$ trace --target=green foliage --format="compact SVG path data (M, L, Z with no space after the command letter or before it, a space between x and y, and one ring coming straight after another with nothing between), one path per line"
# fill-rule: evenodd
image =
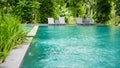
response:
M68 9L73 13L71 14L75 17L83 17L84 11L84 7L82 3L83 3L82 0L75 0L77 1L72 0L68 0L68 5L66 6L70 8Z
M19 4L14 8L13 12L17 15L18 15L22 18L22 22L25 23L25 22L30 23L32 23L36 16L35 15L35 11L33 10L41 8L40 7L40 3L36 1L32 2L34 1L28 0L21 0L17 3Z
M5 59L9 53L15 46L17 44L21 43L25 37L26 36L26 32L24 32L23 28L20 23L21 23L21 22L18 17L10 15L11 14L7 14L2 17L1 18L1 13L0 16L0 61L4 62Z
M116 6L115 5L116 13L119 17L120 15L120 0L116 0L115 2Z
M40 0L41 6L40 10L39 8L40 14L41 19L40 17L41 24L42 23L47 23L48 22L47 19L49 17L53 17L54 16L53 9L53 4L52 0Z
M53 1L54 6L53 7L54 12L53 10L54 16L52 16L56 19L58 19L60 15L60 4L56 3L58 2Z
M96 10L95 19L97 23L101 23L105 24L109 19L110 21L110 17L111 7L111 2L108 0L97 0L96 3Z
M54 7L53 5L53 10L54 16L52 16L56 19L59 19L59 17L65 17L66 19L65 18L67 24L69 21L68 20L71 15L72 17L71 13L72 15L71 10L70 12L68 7L67 6L67 2L66 4L64 0L61 0L57 1L59 0L54 0L53 3Z
M115 11L116 5L116 1L114 0L112 0L112 6L110 18L111 18L107 24L112 25L119 25L120 21L120 16L116 14L116 9Z
M106 1L102 0L75 0L77 1L73 0L0 0L0 8L2 8L4 14L5 13L13 11L12 13L14 13L16 15L20 16L22 19L23 24L24 22L31 23L43 23L43 24L48 22L47 19L48 17L52 17L56 19L57 19L61 16L64 16L65 17L67 21L65 22L70 22L69 18L72 18L73 19L77 17L94 17L94 18L97 23L103 23L103 24L107 23L110 18L111 6L111 2L115 2L115 3L114 7L115 6L116 13L119 17L120 15L120 11L119 4L120 6L119 0L104 0Z
M66 4L64 4L64 5L60 7L59 12L59 17L65 17L67 19L65 19L67 24L68 22L69 24L69 20L70 16L72 16L71 10L70 12L68 8L66 8Z
M5 5L5 1L4 0L0 0L0 8L3 8Z

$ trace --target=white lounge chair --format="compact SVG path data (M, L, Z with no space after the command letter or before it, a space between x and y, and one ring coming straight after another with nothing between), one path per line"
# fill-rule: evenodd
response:
M55 20L55 24L60 24L59 21L60 20Z
M82 18L76 18L76 24L80 25L83 24Z
M51 25L55 24L54 21L54 19L52 18L48 18L48 24Z
M88 24L95 24L92 18L87 18L85 23Z
M59 17L59 24L61 25L65 25L66 23L65 22L65 18L63 17Z

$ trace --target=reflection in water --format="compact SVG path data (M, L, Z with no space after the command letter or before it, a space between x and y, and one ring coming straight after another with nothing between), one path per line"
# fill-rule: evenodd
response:
M97 26L96 26L40 26L36 36L33 41L26 55L22 65L21 68L120 68L120 46L119 47L120 43L119 41L120 39L120 28L118 27Z

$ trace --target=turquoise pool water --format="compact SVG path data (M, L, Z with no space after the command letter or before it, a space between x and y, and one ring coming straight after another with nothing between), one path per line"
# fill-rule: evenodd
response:
M111 26L40 26L38 30L36 35L33 40L30 47L29 46L28 52L27 52L22 64L21 63L21 68L120 68L120 27Z

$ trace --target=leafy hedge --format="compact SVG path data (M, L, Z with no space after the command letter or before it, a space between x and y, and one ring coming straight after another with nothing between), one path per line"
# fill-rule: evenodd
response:
M17 4L15 8L13 8L13 13L14 13L22 18L22 23L28 22L27 23L36 23L37 20L39 20L38 18L36 18L37 17L37 14L36 13L37 11L35 13L35 10L39 9L40 8L40 3L36 1L31 1L31 0L22 0L18 2L18 5ZM36 20L36 21L33 20ZM36 20L37 19L37 20Z
M41 16L40 21L42 23L47 23L48 22L47 19L49 17L53 17L54 15L53 10L54 12L53 8L53 4L52 0L40 0L41 5L39 6L42 8L39 9L40 13L40 18Z
M119 17L120 15L120 1L118 0L115 1L116 7L115 5L116 13Z
M108 0L97 0L96 8L96 12L95 17L97 23L101 23L105 24L108 20L110 20L111 6L111 2Z

